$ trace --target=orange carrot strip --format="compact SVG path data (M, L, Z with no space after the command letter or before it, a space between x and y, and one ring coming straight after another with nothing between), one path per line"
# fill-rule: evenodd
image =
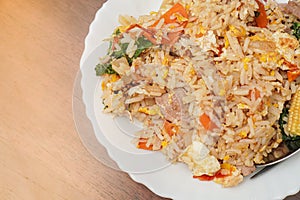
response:
M260 96L260 91L255 88L254 87L255 97L256 101ZM250 99L251 97L252 90L250 90L248 95L246 97Z
M260 91L256 89L255 90L255 99L258 99L260 96Z
M210 120L209 116L204 113L205 114L202 114L199 118L200 121L203 126L206 130L211 130L215 128L217 128L216 124L215 124Z
M297 65L290 62L286 60L284 60L283 64L284 64L289 67L289 70L294 71L298 69L298 66Z
M163 17L164 19L164 23L167 24L174 23L178 20L176 18L172 19L171 18L172 15L176 13L178 13L183 16L183 17L188 18L188 14L185 8L180 3L176 3L175 5L164 14L162 15L160 19L156 21L152 26L151 24L151 27L155 27ZM188 23L184 23L185 25Z
M260 0L256 0L257 4L258 4L259 8L258 7L259 16L255 18L256 23L258 27L262 28L266 28L268 23L267 15L265 9L264 5Z

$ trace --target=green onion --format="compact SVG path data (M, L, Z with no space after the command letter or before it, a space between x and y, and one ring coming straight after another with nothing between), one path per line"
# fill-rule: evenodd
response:
M300 38L300 23L296 22L294 22L291 28L293 30L292 33L299 41Z

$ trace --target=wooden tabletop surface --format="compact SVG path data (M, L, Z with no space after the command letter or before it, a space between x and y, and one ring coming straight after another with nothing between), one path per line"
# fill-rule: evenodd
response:
M126 174L107 167L93 157L86 149L77 134L73 119L72 106L73 86L79 66L80 59L84 46L84 39L88 32L89 25L92 21L96 12L102 5L104 0L15 0L0 0L0 121L0 200L48 200L79 200L86 199L90 200L129 199L163 199L153 193L143 185L136 183ZM291 200L300 199L300 193L286 199Z

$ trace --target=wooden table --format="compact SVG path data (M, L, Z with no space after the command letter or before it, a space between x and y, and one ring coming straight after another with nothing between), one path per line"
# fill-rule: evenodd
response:
M79 66L79 62L84 46L84 39L88 32L88 28L96 12L102 5L105 0L25 0L0 0L0 7L0 107L0 199L7 200L14 199L18 200L47 199L55 200L110 199L163 199L149 191L146 187L131 180L127 174L116 171L103 165L91 156L82 144L75 129L72 112L72 93L73 85ZM286 199L292 200L300 199L300 194Z

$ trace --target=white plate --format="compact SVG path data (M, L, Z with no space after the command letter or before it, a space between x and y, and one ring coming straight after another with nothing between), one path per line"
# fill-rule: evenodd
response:
M192 178L191 173L184 164L169 165L162 157L159 153L150 153L132 148L130 144L131 136L123 133L116 128L117 124L110 116L103 115L100 110L101 103L100 99L99 78L95 77L94 68L98 61L98 58L105 54L105 49L101 45L104 38L109 36L118 24L117 20L119 14L126 14L136 16L148 13L159 8L161 0L109 0L97 13L85 41L85 49L81 59L81 63L83 99L86 106L86 113L92 123L96 137L102 145L106 147L111 158L116 161L121 169L128 172L132 179L145 185L155 193L161 196L176 199L257 199L265 200L272 199L282 199L287 196L298 192L300 187L300 154L297 155L285 162L280 164L256 179L250 180L246 178L244 182L237 187L226 189L212 182L201 182ZM149 169L147 167L151 163Z

